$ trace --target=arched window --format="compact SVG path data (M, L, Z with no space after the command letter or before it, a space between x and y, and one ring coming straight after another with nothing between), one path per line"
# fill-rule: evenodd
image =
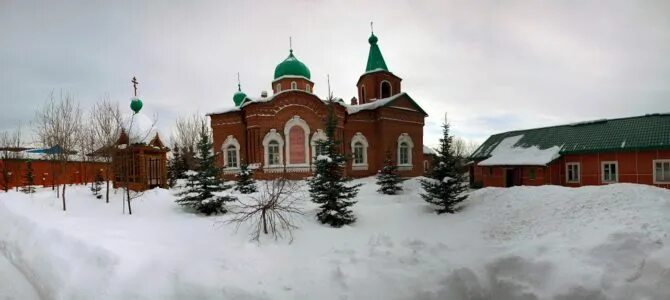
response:
M363 85L362 84L360 94L361 104L365 103L366 99L366 95L365 86Z
M406 133L402 133L398 139L397 159L398 165L400 170L411 170L413 165L412 164L412 150L414 145L410 136Z
M351 144L351 153L353 154L352 169L355 170L368 170L368 156L367 152L369 145L367 139L362 133L358 132L352 137Z
M294 81L292 81L291 84L291 89L295 89L293 90L297 89L297 83Z
M306 121L296 114L286 122L284 129L284 135L286 139L286 147L285 151L286 159L286 165L294 167L307 167L309 164L308 154L309 148L308 139L309 141L310 128Z
M281 135L275 129L271 129L265 136L262 142L264 149L264 153L265 163L264 168L275 168L283 166L283 153L281 150L284 145L284 141Z
M311 88L309 84L306 84L305 91L309 93L311 93Z
M359 142L356 142L354 146L354 164L362 164L364 163L364 159L363 155L364 149L363 144Z
M402 165L406 165L410 164L409 153L409 145L405 142L401 142L399 148L399 164Z
M313 159L317 156L323 153L323 149L320 149L318 141L325 141L328 139L326 134L325 133L322 129L317 129L315 133L312 136L310 144L311 144L312 157Z
M224 141L222 145L222 149L224 161L224 168L238 168L240 163L240 145L237 139L233 135L229 135Z
M276 93L282 92L281 91L281 85L282 84L278 83L276 85L275 91L276 89Z
M381 82L380 93L380 98L386 98L390 97L392 93L392 89L391 84L387 81L383 81Z
M429 164L428 160L424 160L423 164L424 168L424 172L428 172L429 168Z
M280 165L280 149L279 142L278 142L274 140L268 143L268 165L272 166L275 165Z
M226 150L227 154L227 164L226 162L227 167L232 168L237 168L238 166L237 148L233 145L229 145Z

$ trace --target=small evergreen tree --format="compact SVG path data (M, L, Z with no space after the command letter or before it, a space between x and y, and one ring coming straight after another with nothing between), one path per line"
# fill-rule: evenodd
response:
M102 199L102 194L99 192L101 192L104 179L100 170L98 170L95 175L94 178L93 184L91 188L91 192L92 191L94 196L98 199Z
M175 201L180 205L191 208L201 213L208 215L222 213L226 213L225 202L233 201L237 199L231 196L222 196L214 195L215 192L219 192L231 188L223 184L220 175L220 170L215 164L215 157L213 151L213 145L210 139L210 134L206 127L206 123L201 125L201 131L197 147L196 161L198 166L196 171L192 171L186 172L187 178L186 183L181 191L177 194L180 198Z
M446 120L443 124L443 136L440 140L440 146L438 150L438 154L433 167L427 174L429 178L420 181L425 193L421 195L424 200L440 207L435 211L439 214L445 213L455 213L460 209L459 204L465 200L468 196L465 192L467 191L467 186L464 182L463 174L460 170L462 158L455 154L452 148L452 136L449 135L449 124Z
M27 161L26 164L26 171L23 180L23 186L21 189L22 192L29 194L31 194L35 192L34 183L34 178L32 165L31 161Z
M378 190L379 193L390 195L394 195L403 190L401 184L403 180L399 177L398 172L398 168L391 158L391 153L387 151L385 160L383 168L379 172L377 176L377 183L380 187Z
M187 170L183 170L183 160L181 156L181 152L178 144L175 144L172 150L172 156L168 161L167 166L168 184L170 187L174 187L178 179L182 179L185 177L184 172Z
M257 191L256 183L253 177L253 171L249 169L248 164L242 163L240 166L240 171L236 175L237 180L236 181L236 189L243 194L249 194Z
M333 110L333 103L332 96L328 107L329 111L326 122L326 128L327 140L320 140L316 142L317 154L315 158L315 175L308 181L310 194L313 202L320 204L320 210L317 214L318 220L324 224L328 224L333 227L340 227L344 225L353 223L356 219L349 207L355 204L356 200L351 200L356 197L360 184L349 186L346 185L351 179L343 177L343 167L346 161L346 157L339 152L339 142L335 138L336 119Z

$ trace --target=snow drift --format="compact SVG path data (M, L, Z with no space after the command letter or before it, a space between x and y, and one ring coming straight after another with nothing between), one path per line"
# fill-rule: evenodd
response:
M460 299L670 299L670 236L670 191L652 187L629 184L576 188L550 186L483 189L472 193L464 210L456 215L436 215L419 196L420 186L416 180L405 181L405 193L397 196L378 195L372 178L354 181L364 183L354 209L358 219L354 225L336 229L323 226L315 221L315 205L305 200L306 216L299 220L294 242L265 240L260 245L249 241L245 226L237 233L232 225L223 223L228 217L204 217L186 213L174 204L174 197L166 190L151 190L135 202L132 216L122 215L120 193L108 204L93 198L85 187L71 188L67 212L60 211L58 201L49 190L41 190L32 197L18 193L0 194L0 253L21 270L43 299L51 299Z

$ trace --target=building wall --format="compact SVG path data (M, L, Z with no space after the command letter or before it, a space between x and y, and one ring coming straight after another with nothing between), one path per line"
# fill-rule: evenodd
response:
M600 185L605 184L602 179L602 162L617 161L618 171L618 182L635 183L653 185L670 189L670 184L653 184L653 161L657 159L670 159L670 150L654 150L649 151L613 152L605 153L571 154L563 156L545 167L533 167L529 166L509 167L502 166L484 167L476 165L473 169L473 174L476 182L481 182L483 186L504 187L506 183L505 176L505 168L519 168L523 171L521 185L536 185L551 184L575 187L589 185ZM568 183L566 179L566 164L576 162L580 164L580 183ZM536 180L530 180L530 168L536 168Z
M106 163L92 162L69 162L62 169L60 163L46 160L31 160L33 170L34 184L38 186L51 186L55 184L82 184L89 183L93 181L97 171L101 171L104 179L106 180L110 165ZM4 160L0 162L0 170L6 167L8 171L12 173L8 180L10 188L24 185L24 177L26 173L26 160ZM2 172L0 172L0 187L5 179Z

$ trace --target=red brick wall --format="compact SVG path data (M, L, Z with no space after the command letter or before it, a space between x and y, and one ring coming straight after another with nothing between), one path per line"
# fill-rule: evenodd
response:
M565 155L545 167L536 167L536 180L529 180L530 167L522 166L522 185L534 185L551 184L568 186L603 185L601 168L602 162L616 161L618 165L618 182L647 184L666 188L670 188L670 184L658 185L653 183L653 160L660 159L670 159L670 150L657 150L653 151L642 151L576 154ZM481 181L484 186L490 186L501 187L505 186L505 167L499 166L491 167L474 166L473 173L476 181ZM566 163L576 162L580 163L580 183L566 183ZM492 169L492 175L489 174L489 169Z
M102 170L102 175L105 179L110 164L91 162L68 162L62 170L61 165L57 162L46 161L42 160L31 160L33 171L34 181L35 185L50 186L55 183L58 184L82 184L92 182L98 170ZM15 187L23 185L26 168L26 161L22 160L5 160L0 162L0 170L5 166L13 173L9 178L10 187ZM3 183L5 179L0 171L0 183Z
M401 81L402 79L396 76L389 72L381 71L362 75L357 83L359 104L369 103L371 99L380 99L381 97L380 90L382 81L388 81L391 85L392 88L391 95L399 94L401 91ZM365 95L363 95L362 90L363 87L365 87Z

